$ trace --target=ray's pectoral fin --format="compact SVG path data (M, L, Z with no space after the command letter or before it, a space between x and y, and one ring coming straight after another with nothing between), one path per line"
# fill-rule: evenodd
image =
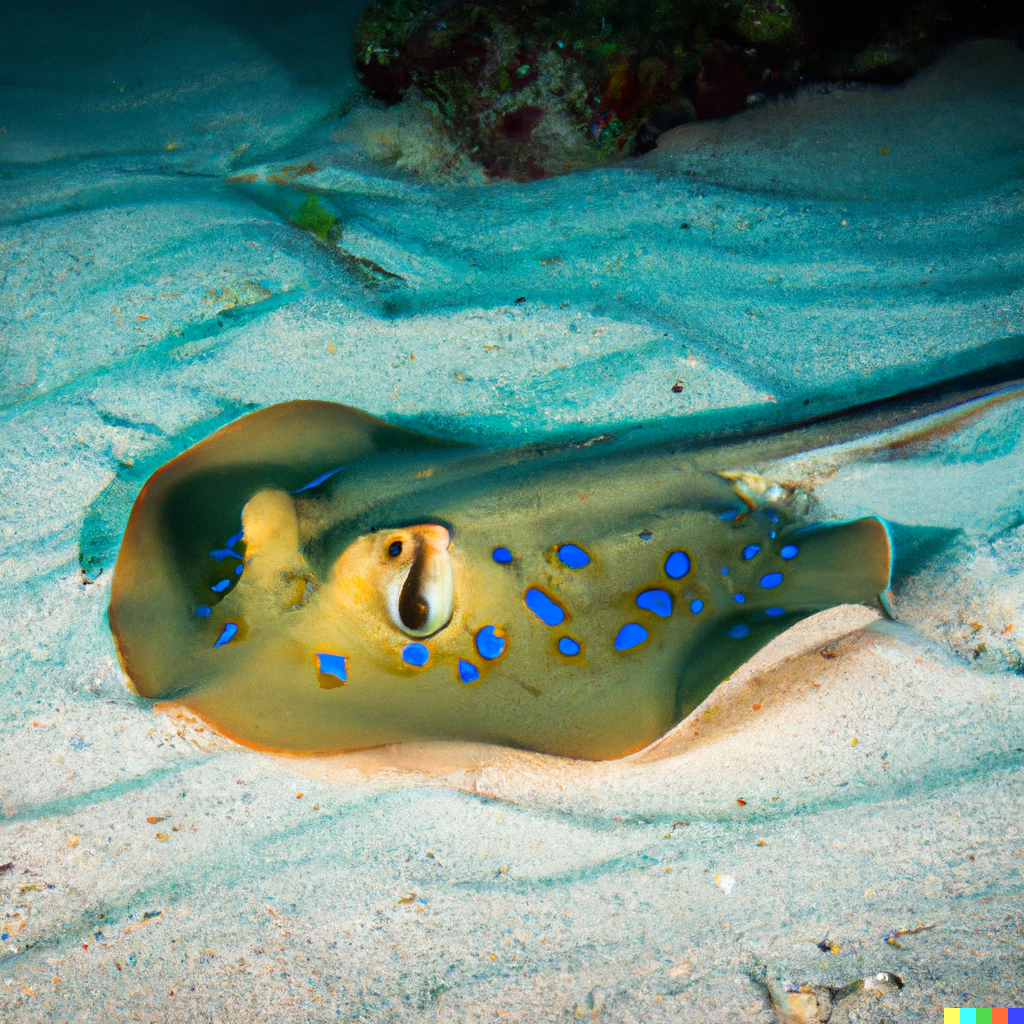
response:
M462 446L429 438L389 424L357 410L327 402L295 401L261 409L235 421L171 460L149 479L134 504L116 563L108 614L121 662L136 691L143 697L160 698L210 678L205 659L219 639L231 598L237 592L246 612L303 605L316 585L299 547L294 511L287 493L309 492L348 466L391 453L437 455L461 450ZM238 516L244 506L250 509L244 538L247 569L239 575ZM258 579L283 571L281 586L261 597ZM354 516L359 510L354 499L346 508Z
M894 552L887 524L874 516L844 523L809 527L791 534L789 541L782 549L785 562L781 571L768 573L762 577L760 592L739 611L733 606L710 617L681 673L676 696L675 721L681 721L723 681L766 644L800 620L825 609L845 604L861 604L893 614L888 599Z

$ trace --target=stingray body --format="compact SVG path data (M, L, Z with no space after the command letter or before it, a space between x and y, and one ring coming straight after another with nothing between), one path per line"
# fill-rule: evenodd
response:
M879 451L914 443L995 398L987 397L943 413L919 407L814 426L755 441L703 447L663 444L641 451L602 443L487 451L426 438L340 405L295 401L245 416L177 457L152 476L136 501L117 560L109 616L122 663L139 695L185 705L226 734L253 746L277 751L329 752L425 738L483 741L581 758L612 758L640 749L662 736L752 654L799 619L842 602L885 607L893 561L889 530L879 519L808 526L790 489L755 472L767 460L886 429Z

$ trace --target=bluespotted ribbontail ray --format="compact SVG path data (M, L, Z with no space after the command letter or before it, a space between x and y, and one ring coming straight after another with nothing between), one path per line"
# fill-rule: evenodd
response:
M568 445L489 452L425 438L339 405L293 402L244 417L173 460L150 479L133 509L115 574L109 615L125 670L141 695L187 706L228 736L262 749L298 752L343 751L413 740L468 740L591 759L617 757L643 748L665 734L738 666L789 626L824 608L849 602L878 607L889 585L892 551L887 527L875 517L833 525L808 525L799 487L764 476L763 468L810 449L855 443L884 454L952 429L1004 397L988 395L950 409L906 409L816 425L766 438L702 448L663 444L644 451Z

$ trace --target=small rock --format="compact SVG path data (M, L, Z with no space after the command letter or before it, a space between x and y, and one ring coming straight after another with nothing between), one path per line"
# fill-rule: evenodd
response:
M766 983L777 1019L782 1024L827 1024L831 1017L834 1004L831 991L825 987L806 985L796 985L792 982L775 979Z

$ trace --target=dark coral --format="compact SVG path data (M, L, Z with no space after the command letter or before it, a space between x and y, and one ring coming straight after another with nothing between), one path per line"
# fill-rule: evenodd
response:
M761 98L794 88L803 80L899 82L924 66L943 43L972 34L1009 30L1018 16L1012 0L972 6L967 0L649 0L376 0L358 20L354 41L357 72L372 95L390 104L409 98L428 104L446 127L453 145L485 168L491 177L529 180L652 148L660 132L688 120L727 117Z

